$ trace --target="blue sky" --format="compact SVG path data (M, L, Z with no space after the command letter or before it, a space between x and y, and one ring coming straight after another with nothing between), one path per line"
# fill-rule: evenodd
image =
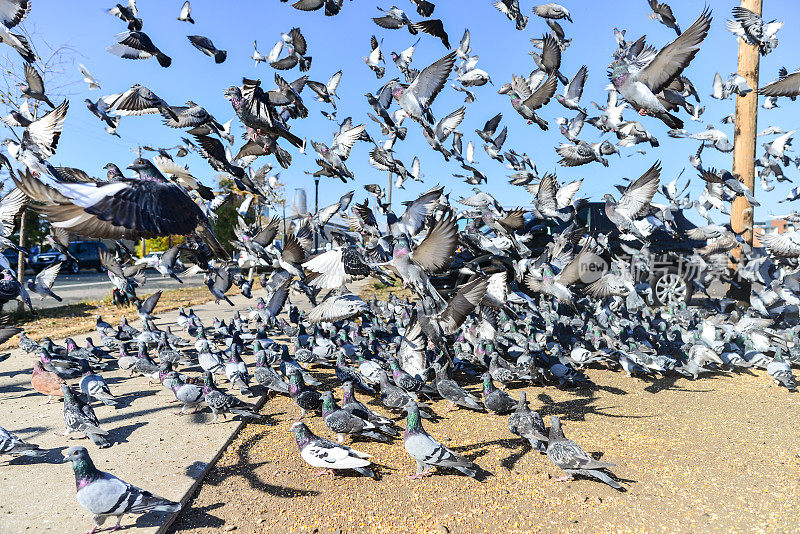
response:
M365 123L373 138L381 139L380 132L366 116L370 109L363 95L398 75L389 51L402 51L417 39L405 30L382 30L370 18L379 14L375 6L390 7L390 2L347 0L339 16L326 18L321 11L304 13L276 0L222 2L206 0L192 0L194 25L176 20L183 0L138 0L144 30L161 50L173 58L172 66L164 70L154 59L140 61L124 60L105 51L116 33L126 30L123 22L105 12L112 2L61 2L36 0L25 24L41 54L46 56L45 40L50 46L69 45L75 65L59 80L45 78L46 85L70 83L55 97L68 96L72 104L53 164L79 167L96 176L104 176L103 165L111 160L123 168L131 162L136 145L174 146L184 132L163 126L160 116L124 117L118 131L122 139L106 135L102 124L84 106L83 99L124 91L134 83L146 85L171 104L180 105L190 99L204 106L222 123L234 115L222 92L227 86L240 84L243 76L262 79L265 88L273 87L274 70L263 62L256 67L251 59L254 38L265 55L285 31L299 25L307 40L313 61L309 75L323 84L340 67L344 72L339 89L339 120L350 115L356 124ZM577 168L560 167L554 147L563 140L553 119L574 115L553 99L539 114L551 123L548 133L526 123L496 90L514 74L528 75L534 68L529 40L549 30L544 20L530 14L534 2L520 0L524 12L531 15L527 28L520 32L486 0L438 0L434 17L442 19L454 47L468 26L472 36L472 53L481 57L478 66L490 73L494 84L475 88L477 102L470 104L460 130L476 144L476 157L490 181L482 187L507 205L527 205L530 195L507 182L508 169L487 157L474 130L499 111L510 132L504 148L529 153L541 173L554 170L562 182L583 178L582 195L598 200L625 176L636 178L658 158L663 164L662 180L669 181L686 167L681 183L689 176L696 195L702 183L687 161L699 142L666 137L666 129L657 119L640 117L627 109L625 119L640 119L662 144L657 150L645 145L622 149L622 157L611 156L609 169L595 163ZM565 0L575 23L561 23L573 44L563 53L562 72L570 78L583 63L590 69L582 101L589 108L591 100L605 104L606 69L616 46L611 28L626 29L631 40L643 34L659 49L676 37L673 30L647 18L649 10L646 0L619 0L608 2ZM718 120L734 111L734 100L718 101L709 97L715 71L725 76L736 70L737 42L723 26L736 2L713 0L713 27L694 62L684 73L696 84L706 109L702 122L689 121L686 112L679 113L690 131L701 131L708 122L724 130L733 141L733 125L721 125ZM471 193L471 186L451 176L462 171L456 162L445 163L441 155L430 150L418 126L408 121L409 138L395 146L396 154L409 168L414 155L419 155L425 177L423 184L407 181L405 191L395 191L394 203L414 197L437 184L445 185L454 199ZM800 5L796 1L766 1L765 17L785 20L778 49L761 61L762 85L776 78L779 66L797 70L796 50L800 49ZM320 185L320 205L327 205L349 189L357 189L356 200L364 197L363 184L377 183L385 187L388 176L369 166L369 144L357 143L347 163L357 180L347 185L326 178ZM337 126L323 117L319 110L331 111L330 106L316 101L307 89L303 96L310 111L309 119L292 121L293 133L329 144ZM294 187L307 187L310 208L313 204L313 180L302 171L315 169L313 149L304 156L287 144L294 158L291 168L280 173L290 195ZM800 103L781 98L777 110L759 109L759 131L770 124L793 130L800 117ZM756 212L756 221L792 206L778 203L793 184L776 184L774 192L766 193L757 185L756 195L763 205ZM447 53L440 40L423 34L411 65L419 70ZM191 46L186 35L203 34L228 51L228 60L220 66ZM361 58L369 54L369 41L372 34L382 40L388 74L379 81ZM447 85L431 107L437 119L463 105L463 95ZM672 7L681 26L687 28L702 11L701 3L672 1ZM177 161L188 164L194 175L211 184L216 174L197 153ZM731 168L732 155L704 150L703 165ZM79 62L84 64L102 84L100 91L89 91L76 70ZM580 136L591 143L605 138L588 123ZM393 0L414 21L421 19L409 0ZM290 81L301 75L297 69L280 73ZM784 171L792 180L800 177L794 165ZM235 152L241 144L241 127L237 124ZM21 59L12 52L8 57L21 68ZM639 148L646 148L647 155L631 155ZM275 161L269 156L254 165Z

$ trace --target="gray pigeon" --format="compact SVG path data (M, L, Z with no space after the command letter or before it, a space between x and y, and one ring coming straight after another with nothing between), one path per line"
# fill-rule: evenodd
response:
M707 8L689 28L661 50L644 68L640 68L636 61L623 57L615 56L615 60L609 67L609 77L614 87L624 99L643 115L651 115L657 117L670 128L683 128L683 122L677 117L671 114L656 95L662 92L671 82L677 78L693 59L699 50L700 45L706 37L711 24L711 13Z
M403 407L407 413L407 423L404 435L404 444L406 452L416 461L416 472L407 476L412 479L418 479L431 474L431 467L451 467L472 478L478 478L478 467L468 459L459 455L438 442L426 432L422 426L419 408L415 402L410 401Z
M165 385L169 387L173 393L176 400L182 404L180 411L172 413L175 415L181 415L185 414L187 409L192 409L191 413L196 413L200 408L205 396L203 387L196 384L187 383L182 379L180 374L173 371L168 374L164 380Z
M541 452L546 452L548 440L547 433L542 417L538 412L533 411L528 407L526 399L526 393L522 390L517 406L516 411L510 415L508 422L509 429L512 433L529 441L532 448Z
M80 390L85 396L88 403L92 399L96 399L108 406L115 406L119 403L110 390L105 380L101 375L93 373L87 363L84 366L85 373L79 383Z
M568 481L575 474L591 477L601 481L618 490L623 490L622 486L602 471L615 466L615 464L595 460L584 451L573 441L566 439L561 428L560 418L551 415L551 425L546 453L549 459L558 467L568 474L557 481Z
M126 514L142 514L153 511L172 513L180 510L181 505L157 496L123 481L109 473L98 470L94 465L85 447L73 447L64 452L64 462L71 461L75 473L78 503L93 514L94 527L87 534L98 532L108 517L117 516L117 523L111 530L119 529L122 517Z
M478 411L483 411L483 408L475 397L465 390L453 380L447 377L443 368L437 364L433 364L436 371L435 385L439 394L450 403L450 407L448 411L455 409L457 405Z
M212 424L216 423L220 413L225 420L227 413L257 419L262 418L255 410L254 406L243 401L216 388L211 371L204 372L204 385L203 389L206 404L211 408L213 415L213 419L206 424Z
M767 364L767 371L769 375L775 382L777 384L786 388L791 391L796 391L797 387L794 375L793 374L790 365L785 362L781 355L781 351L777 350L772 361Z
M74 433L82 434L92 440L92 442L100 448L107 448L113 444L107 440L108 432L100 428L100 424L91 406L85 402L66 384L62 384L61 389L64 396L63 415L65 423L65 432L63 435L67 437Z
M509 394L502 390L496 388L492 380L491 374L487 372L482 375L483 385L484 405L488 411L500 415L509 413L517 404Z
M329 429L337 434L337 441L342 444L345 435L365 437L376 441L385 442L389 442L388 438L380 433L380 429L372 423L340 408L333 397L333 392L327 391L322 393L322 415L324 423Z
M256 354L256 366L253 372L253 378L262 386L269 390L289 395L289 384L273 369L269 365L266 361L266 352L262 350Z
M16 435L0 427L0 454L15 456L27 456L31 457L42 456L48 452L45 450L41 450L38 445L27 443Z
M405 407L412 399L403 389L390 383L388 376L385 371L381 371L380 376L380 398L383 405L391 411L399 411ZM435 415L429 406L422 404L422 417L427 419Z

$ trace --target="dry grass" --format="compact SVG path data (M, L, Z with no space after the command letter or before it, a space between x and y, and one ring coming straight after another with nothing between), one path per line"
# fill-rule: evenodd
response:
M72 336L92 330L96 327L96 316L101 315L103 319L113 324L119 322L121 318L135 316L136 309L134 306L119 308L111 303L110 297L99 300L82 302L78 304L68 305L38 310L38 318L27 312L11 316L34 341L46 336L56 339ZM162 313L179 308L198 305L209 301L211 297L206 286L199 287L164 290L158 304L157 312ZM17 347L20 342L16 336L0 346L0 350L6 350ZM153 293L138 295L143 299Z

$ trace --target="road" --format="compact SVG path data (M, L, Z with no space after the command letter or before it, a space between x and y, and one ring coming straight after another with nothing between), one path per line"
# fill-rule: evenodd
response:
M64 301L60 303L51 298L47 298L43 301L36 295L32 295L32 302L35 309L42 309L71 304L76 304L86 300L98 300L111 294L111 283L106 273L99 273L92 271L84 271L76 275L60 274L53 288L54 293L61 297ZM163 278L154 270L146 270L147 282L140 290L144 293L150 293L157 289L172 289L182 287L198 287L203 283L202 274L183 278L184 284L180 284L172 278ZM33 275L27 272L26 278Z

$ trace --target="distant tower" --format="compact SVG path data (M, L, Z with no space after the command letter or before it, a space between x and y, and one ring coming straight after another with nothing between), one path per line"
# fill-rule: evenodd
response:
M307 206L307 199L306 190L303 188L296 188L293 198L291 208L291 215L294 216L303 215L308 213Z

